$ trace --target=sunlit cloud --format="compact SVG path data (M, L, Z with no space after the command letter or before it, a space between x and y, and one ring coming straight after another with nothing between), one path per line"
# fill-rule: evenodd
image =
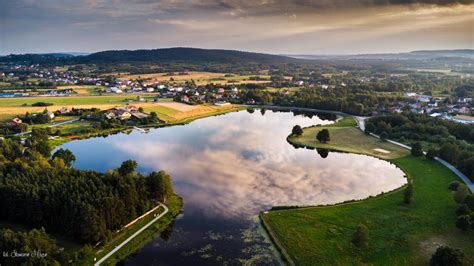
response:
M190 0L141 0L127 1L123 0L41 1L7 1L2 9L0 32L4 37L0 43L0 53L37 51L35 52L75 50L95 51L111 49L129 49L180 46L233 49L277 53L356 53L363 52L404 51L427 48L473 48L472 34L474 22L474 5L472 0L448 1L436 0L402 1L391 0L381 1L370 0L274 1ZM350 47L342 44L352 43Z

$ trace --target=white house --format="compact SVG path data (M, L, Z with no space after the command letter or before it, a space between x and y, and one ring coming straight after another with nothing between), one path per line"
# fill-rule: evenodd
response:
M107 90L107 92L116 93L121 93L124 92L120 89L116 87L109 87Z

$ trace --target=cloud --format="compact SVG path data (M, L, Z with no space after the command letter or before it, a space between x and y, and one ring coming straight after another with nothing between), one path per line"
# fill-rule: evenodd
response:
M434 45L439 48L451 48L472 47L472 42L466 39L472 32L473 15L474 0L420 0L416 1L398 0L245 0L64 0L34 1L30 0L6 1L0 12L0 53L22 52L85 51L150 48L177 46L192 46L206 48L221 48L276 53L342 53L375 52L412 50ZM392 40L386 43L380 37L389 36ZM393 45L393 40L403 40L405 42ZM376 42L366 43L362 38L368 38ZM417 36L426 36L425 41ZM424 30L430 30L428 35Z

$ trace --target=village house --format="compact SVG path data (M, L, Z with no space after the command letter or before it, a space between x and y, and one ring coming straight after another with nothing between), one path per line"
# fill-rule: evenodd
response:
M61 107L63 108L59 109L59 113L61 114L65 114L69 112L69 109L66 107Z
M105 117L110 120L111 119L117 118L116 117L116 116L114 112L112 111L111 111L107 113L106 112Z
M132 115L130 116L132 116L138 119L143 119L148 117L150 115L140 112L134 112L130 114Z
M123 109L117 109L113 111L115 112L114 113L117 118L121 120L127 120L131 118L131 113Z
M13 118L10 123L13 127L14 126L22 123L22 120L20 118L16 117L17 118Z
M181 95L181 101L184 102L189 103L189 97L187 95L183 95L182 97Z
M464 114L470 114L471 112L469 107L465 106L464 106L460 108L459 109L459 113Z
M109 87L106 91L110 93L115 93L119 94L117 93L122 93L123 91L117 87Z
M125 105L127 106L123 107L123 109L130 112L134 112L138 110L138 107L134 105Z

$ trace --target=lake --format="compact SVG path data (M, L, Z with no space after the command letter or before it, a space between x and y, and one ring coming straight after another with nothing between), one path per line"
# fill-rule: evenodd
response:
M294 125L306 126L333 123L334 115L320 114L310 116L291 113L256 110L254 113L243 111L198 120L186 125L154 129L146 134L134 131L129 134L120 134L70 142L60 146L71 150L76 156L75 168L92 169L100 171L118 167L123 160L132 159L137 161L141 172L146 173L158 170L164 170L171 174L175 191L184 198L184 212L166 231L149 242L135 254L123 261L123 265L193 265L252 264L280 264L278 255L262 232L257 216L260 211L268 209L273 205L311 205L328 204L364 198L395 189L406 183L403 172L394 165L379 159L363 155L300 149L296 149L285 140Z

